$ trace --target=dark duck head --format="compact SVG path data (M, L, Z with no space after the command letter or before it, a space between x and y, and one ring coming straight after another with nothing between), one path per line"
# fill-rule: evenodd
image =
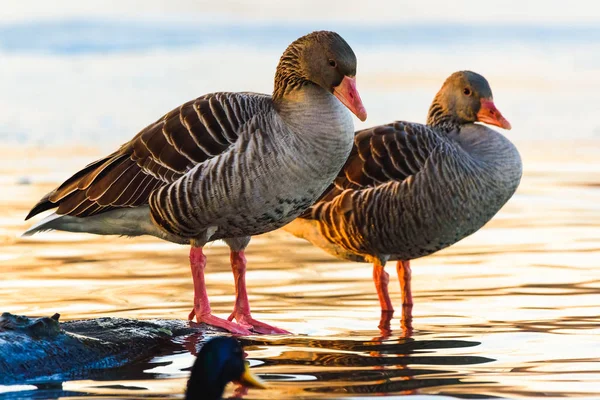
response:
M249 365L245 362L243 348L236 339L229 337L217 337L206 342L199 353L192 369L186 392L186 399L191 400L201 399L206 400L213 400L220 399L227 384L232 381L241 383L246 386L261 388L265 388L264 384L260 379L250 372Z
M481 122L507 129L512 129L510 124L495 106L491 89L487 80L479 74L469 71L458 71L447 78L442 87L435 97L429 110L427 123L432 126L451 130L461 125L477 122Z

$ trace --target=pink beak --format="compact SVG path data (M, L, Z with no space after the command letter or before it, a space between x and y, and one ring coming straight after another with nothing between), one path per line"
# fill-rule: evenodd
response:
M511 130L511 125L502 115L497 109L494 104L492 100L481 98L481 106L480 110L477 115L477 121L483 122L492 125L500 127L504 129Z
M365 121L367 117L367 113L356 87L355 78L345 76L340 84L334 88L333 94L353 113L362 121Z

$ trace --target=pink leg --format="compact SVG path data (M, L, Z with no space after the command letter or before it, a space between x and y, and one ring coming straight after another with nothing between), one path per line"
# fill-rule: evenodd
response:
M401 293L403 306L402 307L401 328L403 332L403 336L407 337L411 336L413 331L412 322L412 315L413 303L411 287L411 274L410 261L400 261L397 262L397 272L400 284Z
M232 270L234 275L236 292L236 300L234 309L228 319L230 321L235 318L237 322L243 325L250 325L255 332L263 334L291 334L288 331L274 327L256 320L252 318L246 288L245 276L246 270L246 259L243 251L231 251L230 255Z
M211 309L205 285L204 272L206 264L206 258L203 253L201 247L196 247L192 246L190 252L190 260L194 286L194 307L188 317L189 320L193 320L195 316L198 323L202 322L212 326L222 328L234 334L243 335L251 335L250 331L244 327L235 323L216 317L211 314Z
M384 265L382 265L378 262L375 262L373 269L373 278L379 299L382 312L383 311L394 311L394 309L388 292L389 274L384 271Z
M402 297L402 304L406 306L407 305L413 305L411 286L411 274L410 261L401 261L401 260L397 262L397 272L400 284L401 293Z

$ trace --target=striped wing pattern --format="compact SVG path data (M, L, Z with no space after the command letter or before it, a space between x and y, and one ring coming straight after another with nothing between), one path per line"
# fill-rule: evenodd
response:
M238 139L240 130L255 114L271 106L270 96L252 93L213 93L192 100L171 111L154 123L146 127L120 149L106 157L91 163L68 179L56 189L44 196L30 212L26 219L46 210L58 207L57 214L85 217L122 207L134 207L148 203L151 192L180 178L195 166L223 153Z
M356 132L353 149L345 165L333 183L313 206L303 214L302 218L312 219L324 221L332 217L331 213L347 213L353 210L351 196L360 191L385 185L391 182L402 182L422 170L431 153L438 145L441 139L438 133L425 125L399 121L363 130Z
M394 239L394 234L385 230L396 224L403 209L392 209L387 198L399 199L393 203L400 206L399 189L406 182L410 182L419 172L424 170L427 162L443 140L435 131L425 125L402 122L396 122L356 132L352 152L344 167L334 182L315 204L301 218L317 220L320 233L330 243L334 243L353 254L367 256L373 254L374 247Z

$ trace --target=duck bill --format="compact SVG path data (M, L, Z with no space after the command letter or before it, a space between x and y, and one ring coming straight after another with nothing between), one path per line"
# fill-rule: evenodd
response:
M251 372L248 364L246 363L244 372L238 381L245 386L263 389L267 389L265 383L258 377Z
M504 118L500 112L495 106L492 100L488 99L481 99L481 107L477 115L477 121L496 126L509 130L511 129L511 124Z
M362 121L365 121L367 117L367 113L356 87L356 79L345 75L340 84L333 88L333 94L353 113Z

